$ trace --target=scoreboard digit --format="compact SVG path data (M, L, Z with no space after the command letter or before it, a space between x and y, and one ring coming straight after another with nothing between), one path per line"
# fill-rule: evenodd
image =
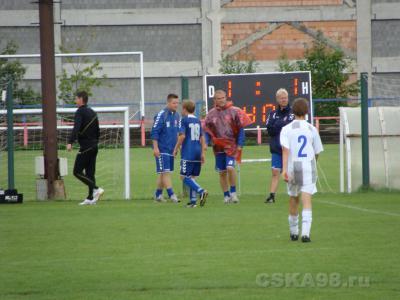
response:
M289 92L289 103L292 103L295 98L301 97L309 100L310 106L310 120L312 120L312 108L311 77L310 72L306 71L300 71L298 72L255 73L246 74L206 75L204 80L205 84L205 92L207 107L207 111L213 107L213 99L215 91L219 89L226 91L228 100L233 101L234 105L243 109L254 123L250 127L265 127L267 118L270 111L276 109L276 101L275 96L277 89L284 88Z

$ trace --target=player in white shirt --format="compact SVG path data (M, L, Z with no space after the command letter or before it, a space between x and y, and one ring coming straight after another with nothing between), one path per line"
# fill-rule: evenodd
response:
M317 168L316 163L319 153L323 151L323 147L320 137L316 128L306 121L306 116L308 113L308 103L306 99L298 98L293 103L292 110L295 116L295 120L281 129L280 142L282 146L283 164L282 177L287 183L288 193L290 197L289 208L289 216L290 238L294 241L298 240L299 236L299 213L299 195L301 192L301 198L303 207L302 214L302 242L310 242L310 234L312 219L312 195L317 192L316 184L317 180Z

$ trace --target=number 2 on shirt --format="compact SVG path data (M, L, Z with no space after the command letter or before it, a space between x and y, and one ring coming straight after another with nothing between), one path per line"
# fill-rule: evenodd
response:
M307 140L306 136L302 135L301 134L298 138L298 143L302 143L298 152L298 157L307 157L307 154L306 153L302 153L302 150L303 152L305 145L306 147Z
M195 123L190 123L189 126L191 130L191 140L194 141L198 141L200 137L200 125Z

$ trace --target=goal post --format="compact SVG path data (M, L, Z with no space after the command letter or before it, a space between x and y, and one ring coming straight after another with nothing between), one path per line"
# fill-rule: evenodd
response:
M123 163L124 167L123 174L123 186L124 184L123 198L130 199L130 151L129 110L128 106L100 107L92 106L92 109L99 114L122 114L124 118L119 118L122 120L109 122L113 124L104 124L100 117L100 129L108 129L123 128ZM13 115L18 116L37 116L42 114L42 109L39 108L35 109L13 109ZM57 115L68 115L72 116L76 112L77 108L56 108ZM63 130L71 130L73 126L71 122L58 122L57 128L59 132ZM28 128L41 131L43 129L41 124L30 124ZM7 110L0 110L0 117L4 119L7 113ZM22 132L26 128L21 128L21 126L14 126L14 131L18 131ZM0 126L0 132L7 132L7 126L3 127ZM71 116L68 120L73 120ZM31 166L33 169L33 160Z

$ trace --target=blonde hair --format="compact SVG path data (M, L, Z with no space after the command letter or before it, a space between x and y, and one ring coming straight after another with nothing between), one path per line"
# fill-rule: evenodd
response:
M183 102L182 107L189 113L194 113L195 109L195 105L194 101L189 99L187 99L183 100Z
M276 93L276 97L281 96L279 95L286 94L284 95L288 96L288 91L286 89L282 88L278 89Z

